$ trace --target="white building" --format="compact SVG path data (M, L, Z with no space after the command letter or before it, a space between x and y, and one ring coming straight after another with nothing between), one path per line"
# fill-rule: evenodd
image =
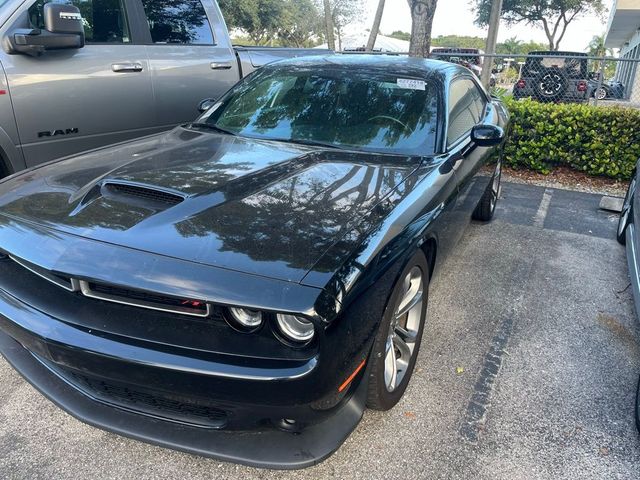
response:
M607 32L605 36L605 47L610 48L620 49L619 56L623 59L640 60L640 0L614 0L608 23ZM622 61L617 64L616 78L626 86L626 98L640 99L640 68L638 68L638 61Z

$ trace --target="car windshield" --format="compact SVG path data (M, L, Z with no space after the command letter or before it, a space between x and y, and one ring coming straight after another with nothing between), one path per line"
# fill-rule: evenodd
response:
M434 152L438 104L435 88L423 80L404 76L367 72L355 72L339 68L303 68L290 69L273 67L260 70L248 80L238 85L199 120L237 135L255 138L324 145L341 148L391 153L426 155Z

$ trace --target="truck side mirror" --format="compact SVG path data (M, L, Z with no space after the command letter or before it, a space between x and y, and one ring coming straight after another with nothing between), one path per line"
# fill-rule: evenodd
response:
M84 47L85 41L83 21L79 9L72 5L53 3L46 3L44 7L44 16L45 30L19 28L10 32L7 37L8 49L9 53L21 53L36 57L42 55L46 50L75 49Z
M72 34L81 35L84 39L84 28L81 14L78 8L72 5L55 3L48 3L44 5L44 22L46 31L55 34Z

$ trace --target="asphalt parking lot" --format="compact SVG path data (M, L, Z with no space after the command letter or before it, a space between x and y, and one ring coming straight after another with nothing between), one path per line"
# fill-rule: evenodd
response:
M489 224L472 224L431 290L428 323L416 372L404 399L390 413L367 412L359 427L336 454L315 468L292 472L273 472L225 464L128 440L84 425L50 404L0 358L0 478L177 478L281 478L285 479L354 478L472 478L477 479L638 478L640 470L640 437L635 429L633 412L640 365L640 329L634 313L624 251L615 240L616 217L597 209L601 196L504 183L495 221Z

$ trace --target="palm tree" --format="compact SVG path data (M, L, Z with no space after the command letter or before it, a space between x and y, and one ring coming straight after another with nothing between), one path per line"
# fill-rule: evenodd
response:
M605 35L595 35L589 43L586 49L587 52L590 56L597 57L613 56L613 50L605 46ZM603 66L601 61L600 60L593 62L593 70L597 72L601 70ZM615 67L612 67L612 62L605 62L604 68L606 69L605 78L607 73L610 74L609 70L615 71Z
M502 43L502 50L504 50L504 53L513 55L516 54L521 53L521 49L524 41L518 39L514 36L507 39Z
M589 43L586 50L590 56L599 57L607 56L612 54L612 49L605 47L605 35L595 35Z
M374 48L378 33L380 28L381 20L383 15L385 4L385 0L379 0L373 24L367 44L366 49L368 51L372 51Z

